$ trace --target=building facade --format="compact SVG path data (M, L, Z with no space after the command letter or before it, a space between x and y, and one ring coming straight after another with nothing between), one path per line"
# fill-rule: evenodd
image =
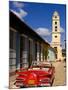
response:
M33 61L38 61L36 62L43 61L47 60L47 55L48 47L50 47L50 45L45 41L33 30L20 19L11 11L10 12L10 25L9 30L10 28L9 33L10 37L9 41L10 43L9 47L10 45L9 54L9 65L10 75L12 75L11 73L16 71L17 70L21 68L26 68L30 67Z
M61 38L60 25L60 17L57 11L55 11L52 18L52 40L51 45L54 49L55 47L56 53L56 60L62 60L62 53L61 42Z
M13 75L15 71L21 68L29 68L34 60L35 61L37 62L49 60L50 61L55 60L55 54L54 50L50 45L49 43L48 43L44 40L33 30L24 22L17 16L11 11L10 12L10 20L9 35L10 35L9 38L10 36L9 41L10 45L9 46L10 50L9 48L9 71L10 75Z

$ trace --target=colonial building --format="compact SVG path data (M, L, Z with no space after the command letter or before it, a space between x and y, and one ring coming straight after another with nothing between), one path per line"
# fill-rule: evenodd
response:
M20 68L29 67L30 67L30 66L33 60L34 61L38 61L36 62L41 61L45 61L47 57L47 52L48 48L50 45L45 41L33 30L24 22L17 16L11 11L10 12L10 29L9 27L10 31L10 40L9 38L10 42L10 53L9 58L10 58L9 62L10 74L10 76L12 72L16 72L14 71Z
M61 43L61 39L60 26L60 17L57 11L55 11L52 18L52 40L51 45L54 49L55 47L56 53L56 59L58 60L62 59L62 52Z
M10 40L9 38L10 44L10 49L8 50L10 50L9 54L10 52L9 59L9 65L10 75L14 74L12 73L21 68L25 68L30 67L33 61L38 61L36 62L45 61L49 59L50 60L55 60L55 54L54 50L50 45L49 43L48 43L44 40L31 28L14 13L11 11L10 12L10 26L9 28L10 32L9 30L10 36Z

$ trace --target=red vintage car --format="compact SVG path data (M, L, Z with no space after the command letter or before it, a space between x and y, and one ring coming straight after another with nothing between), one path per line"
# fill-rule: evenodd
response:
M43 64L39 65L36 65L32 66L27 70L23 70L22 72L22 70L19 72L17 72L18 77L17 75L15 85L18 87L31 87L35 86L33 87L46 86L52 86L55 75L54 76L55 70L55 69L53 65L51 64Z

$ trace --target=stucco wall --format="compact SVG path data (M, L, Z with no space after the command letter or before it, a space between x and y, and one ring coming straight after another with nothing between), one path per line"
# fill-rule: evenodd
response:
M50 61L55 61L56 60L55 57L55 53L52 49L48 49L48 53L47 60Z

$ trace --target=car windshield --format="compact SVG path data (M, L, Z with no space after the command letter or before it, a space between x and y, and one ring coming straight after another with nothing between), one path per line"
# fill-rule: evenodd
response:
M41 67L39 66L31 66L33 67L29 69L36 70L40 70Z
M51 69L51 66L50 66L31 66L33 67L28 70L44 70L48 71L50 67Z
M48 71L49 69L49 67L46 67L42 68L42 70Z
M40 70L40 68L36 67L31 69L35 70Z

